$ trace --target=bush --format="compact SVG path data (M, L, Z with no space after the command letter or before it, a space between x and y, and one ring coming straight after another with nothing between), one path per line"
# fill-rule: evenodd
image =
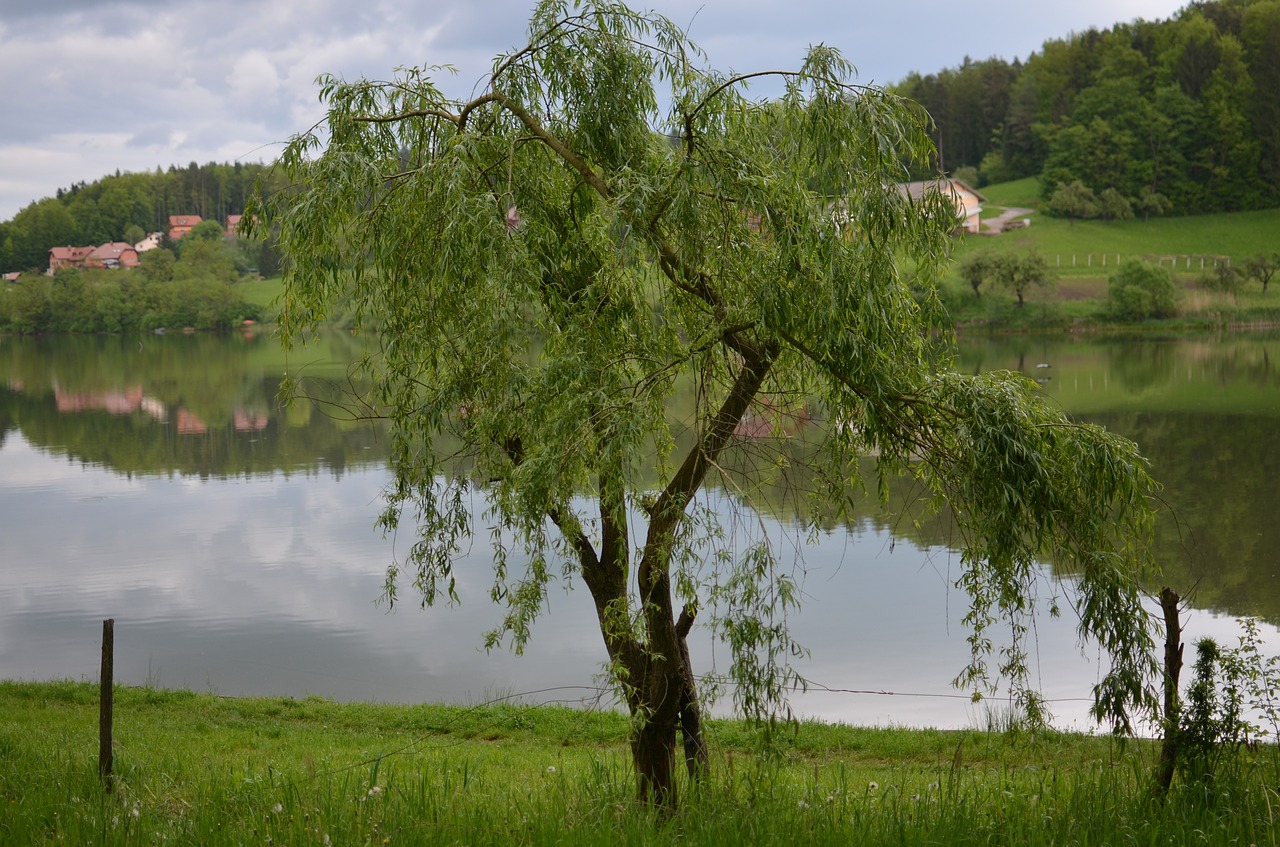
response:
M1125 320L1138 320L1173 316L1176 310L1176 292L1171 273L1166 269L1131 259L1123 263L1118 271L1109 278L1108 309L1113 318Z
M1203 272L1196 280L1197 287L1207 290L1231 294L1238 293L1244 280L1243 275L1235 268L1224 263L1211 270Z

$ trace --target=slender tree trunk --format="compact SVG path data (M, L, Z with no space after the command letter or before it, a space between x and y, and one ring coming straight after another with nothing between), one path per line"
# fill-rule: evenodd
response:
M1183 657L1183 646L1180 641L1181 631L1178 606L1181 597L1170 588L1166 587L1161 590L1160 598L1165 624L1165 643L1163 709L1164 736L1156 769L1154 792L1157 800L1163 802L1171 785L1179 752L1178 736L1179 730L1178 686Z

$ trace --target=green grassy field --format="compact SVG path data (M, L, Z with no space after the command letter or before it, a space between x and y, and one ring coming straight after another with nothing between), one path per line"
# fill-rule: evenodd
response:
M97 778L97 687L81 683L0 683L0 844L585 844L751 844L1275 844L1280 815L1275 747L1233 750L1232 780L1179 786L1164 805L1153 804L1148 790L1155 744L1052 732L871 729L805 723L779 734L770 752L762 750L757 733L738 721L712 721L713 770L699 791L686 791L680 813L665 817L635 803L625 744L627 721L618 714L503 702L473 707L339 704L319 699L242 699L138 688L116 689L115 779L107 791Z
M1172 257L1180 257L1178 273L1200 273L1202 257L1211 269L1213 257L1226 257L1236 264L1253 255L1280 250L1280 208L1261 211L1123 221L1069 220L1051 217L1041 211L1038 180L1031 178L981 188L988 201L984 206L984 220L992 218L1009 206L1038 210L1029 216L1030 226L995 236L966 237L956 250L957 259L974 252L1034 249L1049 260L1049 265L1064 274L1106 278L1108 268L1115 268L1116 257L1165 258L1165 266L1170 266ZM1108 265L1102 265L1104 255Z
M1030 178L981 188L985 198L983 220L991 220L1008 208L1031 208L1028 227L997 234L968 235L956 241L952 263L944 280L944 295L950 315L958 324L978 324L995 329L1109 328L1107 310L1108 280L1122 262L1132 259L1157 263L1172 271L1179 292L1177 317L1144 323L1153 328L1199 329L1280 324L1280 284L1264 294L1258 281L1246 281L1232 294L1205 289L1199 281L1220 263L1238 267L1249 257L1280 251L1280 209L1200 216L1125 221L1067 220L1048 216L1041 211L1038 179ZM1053 280L1049 288L1029 292L1027 308L1015 309L1012 295L986 286L978 298L962 281L958 267L976 254L1036 252L1045 259Z
M265 308L270 311L274 310L277 298L283 291L283 283L280 275L270 278L245 281L237 284L237 290L246 301Z

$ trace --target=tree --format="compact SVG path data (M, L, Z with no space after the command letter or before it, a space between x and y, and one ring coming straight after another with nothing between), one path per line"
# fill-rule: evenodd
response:
M998 286L1013 292L1017 298L1018 307L1025 306L1025 296L1032 288L1045 288L1053 282L1047 263L1043 257L1033 251L1022 255L1004 254L994 257L992 273Z
M1096 689L1097 713L1125 726L1135 702L1149 703L1150 639L1139 595L1153 486L1136 446L1099 428L1070 423L1015 374L968 376L934 368L930 331L943 322L936 287L955 215L941 192L910 200L893 187L933 154L925 127L903 100L850 82L852 67L830 47L813 47L796 72L778 73L784 93L766 109L744 96L749 75L727 76L698 66L701 54L672 22L615 5L543 1L532 15L528 47L498 58L484 88L468 101L448 99L421 68L403 71L393 83L322 79L325 121L288 142L278 166L294 189L252 201L245 215L257 233L277 232L287 267L279 329L287 346L299 342L340 303L350 303L363 327L376 320L376 348L363 363L376 387L367 401L389 420L392 481L380 523L389 530L415 520L418 540L406 560L389 566L386 594L394 603L403 574L428 604L454 592L453 556L473 530L468 503L481 496L494 534L494 597L507 611L488 643L525 645L554 572L583 581L594 602L612 680L633 719L631 749L641 799L668 807L676 803L676 743L681 732L690 779L708 767L698 692L686 642L701 609L714 608L710 628L729 643L736 704L752 718L775 718L798 677L786 622L797 592L768 537L732 546L705 491L719 484L735 509L749 509L759 492L725 463L736 426L749 411L765 415L777 400L822 408L821 481L811 495L838 508L857 497L858 458L875 454L882 493L890 475L911 474L955 515L963 565L959 582L971 595L972 662L958 680L974 687L989 679L990 624L1009 617L1014 633L997 666L1025 696L1027 611L1040 560L1057 561L1075 573L1081 635L1097 639L1112 656L1112 670ZM808 182L835 164L848 176L839 216ZM695 398L677 424L672 403L676 395ZM923 293L915 299L905 265Z
M1077 179L1067 184L1059 183L1049 200L1049 210L1052 214L1068 218L1072 225L1077 218L1092 218L1097 216L1097 203L1093 192Z
M1174 314L1176 307L1176 292L1171 273L1168 269L1150 265L1135 259L1125 260L1117 272L1110 277L1108 291L1109 309L1113 316L1121 319L1140 320L1150 317L1167 317Z
M1162 215L1169 210L1170 206L1169 200L1164 195L1154 191L1148 187L1135 199L1134 204L1142 213L1144 222L1148 222L1151 214Z
M1280 266L1280 252L1256 254L1245 261L1243 271L1246 277L1257 280L1261 285L1263 294L1265 295L1270 281Z
M1135 217L1130 200L1119 193L1116 189L1108 187L1098 195L1097 206L1098 216L1106 220L1131 220Z
M999 258L988 252L972 254L962 262L959 269L962 278L973 290L975 297L981 297L980 288L993 274Z

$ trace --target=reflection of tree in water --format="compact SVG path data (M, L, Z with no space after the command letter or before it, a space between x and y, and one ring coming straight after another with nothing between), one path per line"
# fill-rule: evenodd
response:
M1093 421L1135 440L1152 463L1153 475L1165 485L1156 536L1157 555L1164 571L1163 582L1189 594L1194 606L1236 616L1254 615L1280 625L1280 574L1275 551L1280 550L1280 523L1275 516L1280 487L1275 470L1280 467L1280 440L1275 437L1278 418L1226 414L1117 413L1094 416ZM751 490L755 507L787 525L799 524L828 532L844 528L856 532L869 528L886 530L923 548L957 546L953 524L946 512L931 514L920 486L911 478L895 477L887 481L888 508L882 508L877 495L874 458L865 458L850 480L862 479L868 491L855 505L839 510L815 495L822 487L827 469L813 439L800 434L784 439L742 439L726 466L731 472L730 492Z
M1138 341L1112 345L1108 349L1108 370L1113 381L1135 393L1169 380L1174 369L1175 355L1175 344L1163 341Z
M1234 615L1257 615L1280 625L1280 573L1275 552L1280 549L1280 522L1276 518L1280 485L1275 472L1280 466L1280 442L1276 440L1277 417L1215 414L1162 414L1129 413L1097 417L1101 423L1137 441L1152 463L1153 475L1165 485L1164 503L1157 527L1157 550L1168 583L1182 592L1196 586L1191 598L1195 605Z

